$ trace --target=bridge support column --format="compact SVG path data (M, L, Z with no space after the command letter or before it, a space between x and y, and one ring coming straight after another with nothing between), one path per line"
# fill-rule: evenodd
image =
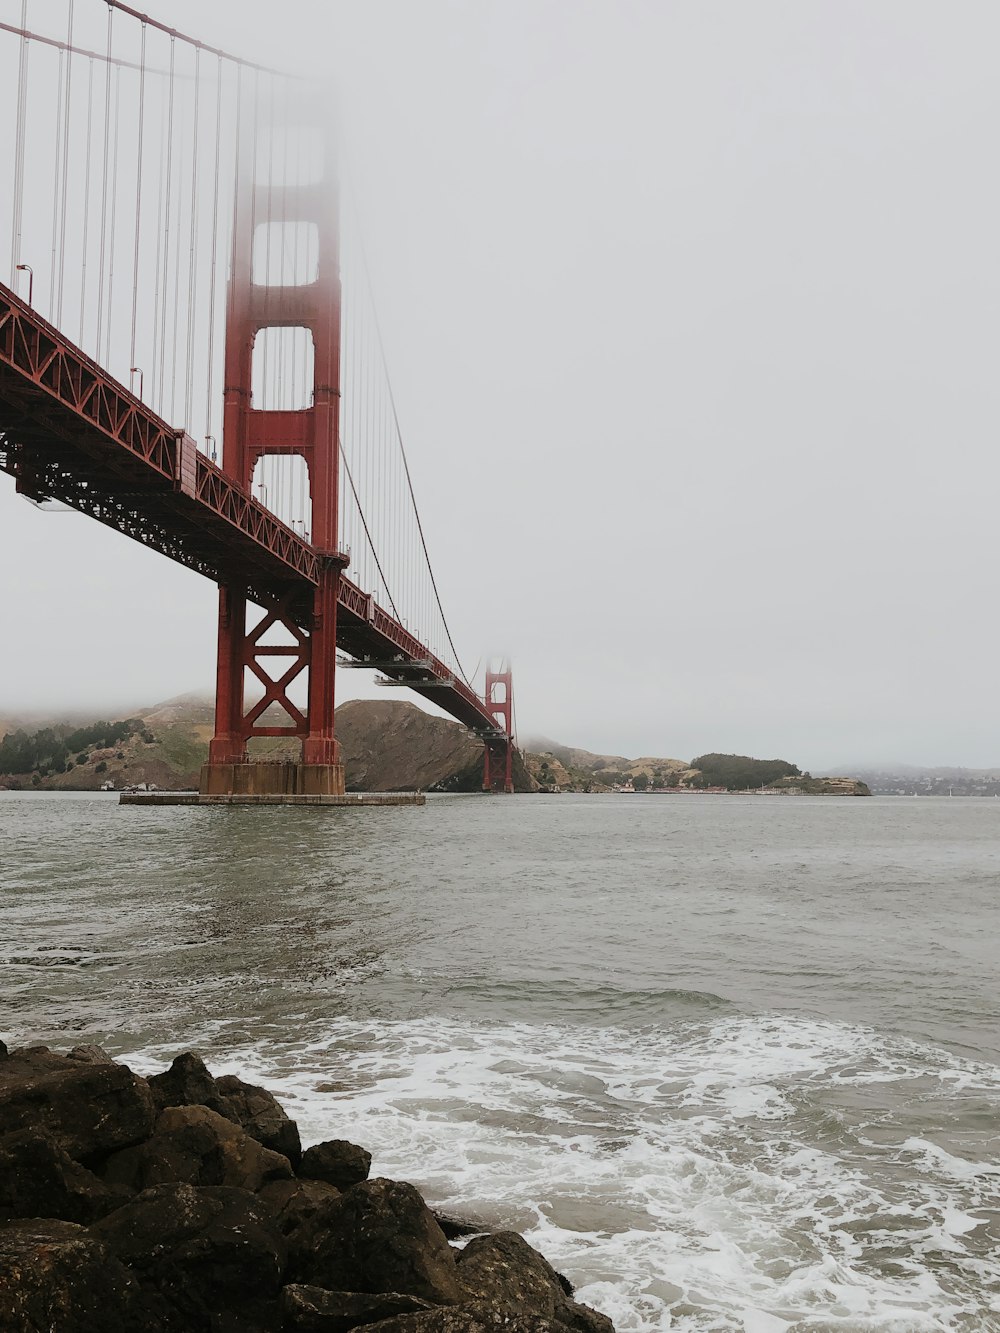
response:
M486 676L485 703L497 725L498 735L486 739L484 751L484 768L483 791L513 793L513 752L514 748L512 720L512 673L508 668L495 673L487 668Z
M203 794L343 795L344 773L334 732L337 606L340 575L348 561L338 548L341 321L339 207L332 147L327 140L320 179L287 184L264 173L257 151L257 134L301 133L310 126L322 134L327 110L316 100L320 92L301 86L298 106L286 106L281 122L245 128L240 153L227 323L222 468L246 492L250 492L257 462L271 456L298 456L306 464L311 505L303 524L319 557L320 572L310 605L290 594L264 606L264 618L247 633L246 589L221 589L215 735L200 784ZM309 406L254 402L254 348L259 338L299 329L312 343L313 379L305 396ZM301 740L300 760L251 759L246 748L253 737L287 737ZM316 271L296 270L285 284L284 261L275 268L270 255L298 255L300 243L296 229L307 228L316 239ZM308 672L307 703L300 707L289 696L290 685L304 671ZM248 671L251 685L264 687L262 696L247 710L244 689ZM264 716L275 705L288 717Z

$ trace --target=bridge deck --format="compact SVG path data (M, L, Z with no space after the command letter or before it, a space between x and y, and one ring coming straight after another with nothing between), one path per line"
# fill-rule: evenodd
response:
M251 596L262 603L292 593L295 618L306 624L324 555L281 522L201 452L193 440L168 425L5 286L0 283L0 470L16 477L20 491L32 498L59 500L219 583L246 584ZM476 732L495 735L496 725L481 699L369 595L342 576L338 604L338 647L354 658L376 660L385 674L402 681Z

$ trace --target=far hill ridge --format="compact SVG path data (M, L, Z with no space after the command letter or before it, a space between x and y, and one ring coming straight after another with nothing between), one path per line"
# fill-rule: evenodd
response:
M0 787L45 790L96 790L148 783L163 789L195 788L213 730L214 706L210 696L190 693L115 720L81 720L76 712L62 721L10 721L0 743ZM787 761L728 755L704 755L690 762L672 758L607 756L540 738L531 741L515 764L515 789L520 792L681 792L704 790L790 790L821 794L868 795L864 785L846 777L815 779ZM456 722L426 713L414 703L392 700L352 700L336 709L337 728L349 790L378 792L396 790L472 792L480 790L482 775L482 744ZM277 757L294 754L294 744L279 738L253 741L252 753Z

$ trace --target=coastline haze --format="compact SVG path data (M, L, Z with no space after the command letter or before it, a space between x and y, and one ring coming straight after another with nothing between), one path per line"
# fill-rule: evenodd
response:
M174 2L170 21L208 41L298 67L307 59L336 77L397 402L445 607L467 665L499 645L514 657L518 725L597 752L685 757L716 750L785 757L813 771L862 763L1000 764L993 664L1000 646L993 606L998 262L1000 186L988 170L1000 96L991 62L1000 32L996 8L972 3L957 17L931 4L583 5L286 3L276 31L273 6ZM8 570L1 712L128 708L210 685L214 677L216 588L82 516L37 514L3 481L0 498ZM367 692L359 673L342 673L340 699Z

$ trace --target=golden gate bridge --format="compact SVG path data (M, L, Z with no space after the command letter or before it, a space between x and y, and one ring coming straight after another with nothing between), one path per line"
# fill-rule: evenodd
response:
M487 668L482 695L461 663L441 602L391 388L356 212L346 199L328 88L200 42L118 0L17 0L0 21L0 174L12 184L0 209L0 264L9 255L8 282L0 284L0 470L13 476L19 493L41 505L66 504L219 583L215 732L200 786L204 795L336 797L345 791L334 721L336 672L343 667L374 668L381 683L415 690L484 740L484 789L512 791L513 713L510 666ZM256 762L250 748L257 736L299 738L302 757L293 763Z

